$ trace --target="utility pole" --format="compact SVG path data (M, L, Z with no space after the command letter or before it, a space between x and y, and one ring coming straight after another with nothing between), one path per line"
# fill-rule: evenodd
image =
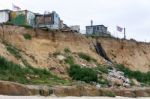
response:
M126 29L124 27L124 39L126 39Z

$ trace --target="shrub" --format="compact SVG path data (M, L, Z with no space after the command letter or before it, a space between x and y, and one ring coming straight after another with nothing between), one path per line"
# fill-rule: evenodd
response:
M110 82L106 79L102 79L102 78L99 80L98 81L99 84L108 85L109 83Z
M69 48L65 48L64 51L66 53L71 53L70 49Z
M108 74L108 67L106 66L98 66L97 65L96 70L103 72L101 73L104 73Z
M143 83L147 83L150 82L150 72L144 73L143 73L139 71L133 71L128 68L127 69L124 65L118 64L120 65L116 65L116 66L119 70L124 72L126 76L130 77L128 78L133 78L138 79L136 80Z
M79 57L87 61L95 61L96 63L96 59L95 59L84 53L80 52L79 54L78 52Z
M65 60L65 62L69 64L69 65L73 65L74 64L74 60L72 56L68 56Z
M30 34L26 33L27 34L23 34L24 38L28 40L31 40L32 38L32 36Z
M77 80L84 81L88 83L91 82L97 82L97 72L90 68L84 68L86 67L81 68L79 65L73 64L75 65L71 65L69 69L69 75L73 78L71 79Z

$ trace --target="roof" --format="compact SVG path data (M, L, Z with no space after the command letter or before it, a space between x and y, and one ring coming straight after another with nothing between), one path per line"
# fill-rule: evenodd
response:
M17 11L12 11L15 12L21 12L25 11L30 12L36 14L34 12L27 10L19 10Z
M103 25L91 25L93 26L89 25L91 26L85 26L87 27L91 27L98 26L102 26L106 27Z
M1 10L0 11L1 12L8 12L13 11L8 9L3 9Z
M51 12L50 14L41 14L37 13L34 15L39 16L46 16L44 17L48 16L51 16Z

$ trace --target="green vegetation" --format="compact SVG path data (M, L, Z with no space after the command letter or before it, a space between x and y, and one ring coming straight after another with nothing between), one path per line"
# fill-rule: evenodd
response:
M24 38L27 40L31 40L32 38L32 36L30 34L26 33L27 34L23 34Z
M14 46L9 43L5 41L3 41L3 43L6 47L7 51L13 55L18 59L22 58L21 57L20 51Z
M22 58L21 57L20 52L19 54L19 50L12 46L7 46L7 51L8 51L12 54L18 59Z
M66 53L71 53L70 49L69 48L65 48L64 51Z
M74 65L74 60L72 56L68 56L65 60L66 63L70 65Z
M21 66L14 63L6 60L5 58L0 56L0 79L3 80L17 82L25 84L45 84L49 85L60 84L64 84L68 82L64 80L63 80L56 76L50 73L51 72L45 69L40 69L27 66L28 67L21 67Z
M27 29L32 29L33 27L29 25L19 25L26 28Z
M96 59L95 59L84 53L80 52L79 54L78 52L79 57L87 61L92 61L96 62Z
M101 72L104 73L108 74L108 67L106 66L99 66L101 65L98 66L95 68L96 70Z
M109 83L110 82L106 79L100 78L98 81L98 83L104 85L108 85Z
M124 72L126 76L130 77L128 78L133 78L137 79L137 81L144 83L150 84L150 72L144 73L143 73L139 71L133 71L128 68L127 69L124 65L118 64L120 65L116 65L116 66L119 70Z
M97 82L97 78L98 80L97 76L97 72L90 68L82 67L82 69L79 65L73 64L75 65L71 65L69 69L69 74L71 78L72 76L72 79L77 80L84 81L88 83L94 81L92 82Z
M116 96L114 92L107 91L109 92L106 91L103 95L103 96L114 97Z

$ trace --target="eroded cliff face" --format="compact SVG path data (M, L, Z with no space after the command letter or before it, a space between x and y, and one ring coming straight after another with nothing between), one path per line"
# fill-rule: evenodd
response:
M92 38L87 38L84 36L80 34L76 33L65 32L55 31L45 31L38 29L29 29L22 27L6 25L4 27L0 27L0 36L1 40L0 45L1 47L0 51L0 55L1 55L14 62L23 65L23 63L21 59L17 59L15 56L8 52L6 45L2 42L4 41L8 42L14 46L18 49L19 49L21 55L31 66L39 68L53 68L54 72L59 74L66 75L67 75L67 71L66 68L68 65L64 63L60 62L58 58L53 56L53 54L58 53L64 53L64 49L67 48L72 52L73 56L76 60L78 63L82 60L78 60L76 55L78 52L82 52L87 54L96 59L99 64L105 64L104 58L98 55L93 45L96 41L96 39ZM135 42L136 41L119 40L111 38L102 38L102 37L98 39L98 42L101 43L101 44L107 55L112 61L118 63L123 64L133 70L139 70L143 72L145 72L149 71L150 67L150 44ZM31 41L24 38L23 34L30 34L32 37Z
M128 67L133 70L138 70L144 72L146 72L150 70L150 44L148 43L137 42L133 40L121 40L110 38L99 38L99 43L100 41L102 45L106 52L108 56L112 61L117 63L119 64L123 64L127 67Z
M97 88L92 86L86 85L82 86L84 85L76 86L78 85L70 86L56 86L54 87L44 86L26 85L15 83L10 82L6 81L0 81L0 94L2 95L23 96L30 96L34 95L49 96L54 95L59 97L74 96L79 96L77 97L86 96L106 96L113 97L117 96L130 97L150 97L150 88L131 88L127 89L123 88Z

